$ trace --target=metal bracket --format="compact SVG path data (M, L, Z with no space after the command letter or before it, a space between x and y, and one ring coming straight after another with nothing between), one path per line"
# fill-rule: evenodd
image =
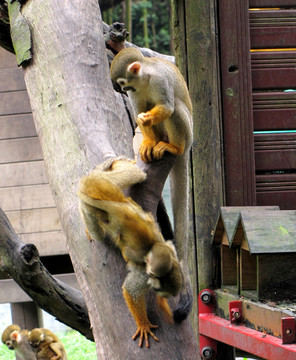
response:
M215 360L217 353L217 341L207 336L200 334L199 339L200 353L203 360ZM198 304L199 314L210 314L214 315L214 292L208 289L206 289L200 292L198 300Z
M258 331L247 327L242 324L243 320L242 311L242 301L229 302L230 321L216 316L214 312L215 304L215 293L210 290L206 289L200 292L198 301L200 352L203 359L212 360L217 357L217 346L218 342L224 343L247 352L249 352L259 357L271 360L280 360L278 359L292 360L296 360L296 318L282 318L282 339Z
M233 324L240 324L243 322L242 309L242 302L240 301L230 301L229 304L229 310L230 322Z
M292 317L286 317L281 319L282 331L282 343L285 344L291 344L296 343L296 318Z

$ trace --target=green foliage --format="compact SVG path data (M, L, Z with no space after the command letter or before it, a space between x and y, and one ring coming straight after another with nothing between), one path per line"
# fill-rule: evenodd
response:
M96 360L97 358L96 354L95 343L88 340L78 332L71 330L65 333L61 334L57 334L62 342L66 350L69 359L74 360ZM0 348L0 359L11 360L15 360L15 353L13 350L9 350L5 345L1 343Z
M171 17L170 4L170 0L132 0L132 37L131 41L135 44L141 47L148 47L161 53L168 54L171 52L170 45L170 23ZM112 10L112 15L110 18L110 11L108 15L103 13L103 17L109 24L117 21L125 23L124 8L122 4L115 6Z

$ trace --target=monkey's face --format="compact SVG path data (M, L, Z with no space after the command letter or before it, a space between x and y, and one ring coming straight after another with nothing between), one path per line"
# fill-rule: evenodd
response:
M171 270L172 266L172 258L170 249L165 245L161 244L157 245L155 245L147 255L145 259L146 265L146 273L152 278L159 278L165 275Z
M133 86L132 85L127 79L123 78L119 78L118 80L117 78L117 83L118 83L122 90L123 91L127 92L129 91L136 92L136 88Z
M5 343L5 344L10 350L14 350L15 348L14 344L12 340L7 340Z
M144 76L142 66L142 64L138 61L131 63L127 68L125 77L118 77L117 82L120 86L123 91L131 91L136 93L147 87L147 86L149 82L149 76Z
M33 329L29 334L28 336L28 340L31 346L36 347L38 347L41 341L42 342L44 339L44 334L38 329Z

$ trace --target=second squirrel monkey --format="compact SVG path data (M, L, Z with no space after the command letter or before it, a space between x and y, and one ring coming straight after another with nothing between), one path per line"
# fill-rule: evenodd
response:
M25 329L21 329L18 325L12 324L5 329L2 334L2 342L11 350L15 350L16 355L23 360L37 360L37 356L34 350L29 343L28 339L28 335L29 331Z
M152 215L143 211L141 207L130 198L124 196L121 189L128 185L119 174L121 161L115 161L111 166L99 166L88 175L81 179L78 195L80 199L80 211L90 237L99 241L103 231L109 235L117 247L119 247L124 258L128 265L128 274L123 285L123 294L128 307L138 327L133 339L140 335L139 347L145 338L146 344L149 348L148 333L157 341L158 340L151 330L157 326L151 324L147 317L145 297L148 290L153 287L158 295L157 300L166 317L172 321L172 313L167 302L166 298L170 296L176 296L181 290L183 283L183 275L172 243L165 242ZM125 165L128 169L130 181L136 182L136 178L144 180L145 175L141 170L127 162Z
M190 148L192 140L192 106L187 87L185 82L180 72L176 66L170 62L161 58L150 58L144 57L138 49L131 47L124 49L118 53L112 61L110 70L112 81L120 85L123 91L128 91L134 110L137 123L143 135L143 140L139 150L142 160L149 163L154 158L158 159L162 157L165 151L171 152L172 154L181 155Z

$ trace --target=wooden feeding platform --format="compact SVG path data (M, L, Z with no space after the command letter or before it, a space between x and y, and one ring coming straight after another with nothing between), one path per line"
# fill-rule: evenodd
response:
M233 242L234 236L243 233L240 222L240 215L241 211L250 211L257 214L263 211L279 210L279 206L257 206L255 207L221 207L217 222L215 227L215 231L212 240L212 244L220 247L220 259L221 267L220 265L221 277L221 287L226 289L231 292L238 294L240 290L239 269L240 264L239 257L239 245Z
M240 294L257 300L284 301L296 301L295 287L296 279L296 211L292 210L282 211L276 210L274 211L263 211L259 212L249 211L241 211L238 227L243 231L236 231L232 241L231 245L239 249L240 267L239 265Z

